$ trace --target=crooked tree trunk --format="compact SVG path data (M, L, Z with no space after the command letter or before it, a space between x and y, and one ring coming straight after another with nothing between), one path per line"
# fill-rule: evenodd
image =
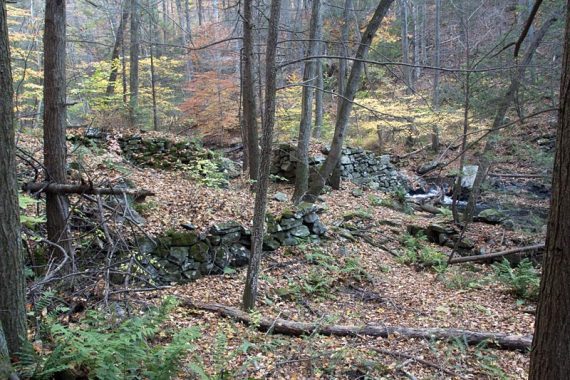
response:
M111 71L109 75L108 84L106 91L106 95L109 96L113 95L115 91L115 87L118 73L118 69L120 65L119 56L124 37L124 33L125 27L129 17L129 8L126 4L126 0L122 3L122 10L121 19L116 33L115 40L111 56Z
M535 337L532 348L529 380L550 380L567 379L570 372L570 326L568 312L570 308L570 196L570 132L570 12L570 0L567 4L564 57L562 72L555 161L553 176L552 196L546 244L546 253L544 259L539 301L537 309L535 329Z
M253 29L252 0L243 0L243 61L242 70L243 96L242 94L243 121L247 137L244 141L244 145L248 152L249 176L251 180L258 180L260 154L259 149L259 141L257 121L257 113L255 95L253 67L254 69L254 50Z
M44 49L44 128L44 163L47 173L47 178L51 181L62 184L66 183L66 71L65 67L66 57L66 0L46 1L45 16ZM46 210L48 239L63 246L67 252L72 253L71 235L67 223L69 212L69 205L67 197L56 194L46 194Z
M302 199L308 188L309 170L309 149L311 133L312 109L316 68L316 63L313 59L305 62L303 82L307 86L303 86L302 93L301 116L299 131L298 143L296 155L297 164L295 176L295 188L293 197L293 201L297 203ZM320 8L321 4L320 0L313 0L310 24L309 44L306 55L310 57L317 55L317 51L318 45L317 38L319 34L320 18Z
M394 0L381 0L363 35L356 54L356 59L353 63L351 71L341 103L340 109L336 121L334 135L330 151L317 176L315 177L305 198L307 201L314 202L316 198L321 192L327 180L339 162L343 143L348 126L349 118L353 103L359 84L364 65L361 60L366 59L370 45L375 34Z
M4 329L5 337L4 345L7 352L0 352L0 367L2 367L2 357L19 352L22 342L26 337L25 283L23 254L21 245L18 194L17 195L16 156L16 151L13 106L13 85L10 64L10 54L7 23L7 15L4 1L0 1L0 89L0 158L0 208L2 215L0 226L0 334ZM0 368L0 377L3 372Z
M255 307L257 295L257 284L262 251L266 208L267 204L267 194L269 182L275 113L276 76L277 74L276 59L281 0L272 0L268 30L266 54L266 83L265 106L265 117L263 121L262 147L261 151L262 157L260 162L259 177L257 182L251 243L252 249L242 301L243 309L247 311Z
M498 107L494 119L491 131L489 134L479 162L479 167L468 202L467 206L464 213L464 219L468 221L472 220L475 208L476 202L479 196L481 186L492 164L492 155L494 151L497 136L500 132L499 127L503 124L505 116L520 86L521 82L524 78L525 71L531 62L535 52L549 29L559 17L559 12L553 12L536 33L533 40L530 41L523 58L504 96L498 99Z
M129 88L130 91L129 116L130 127L135 127L137 122L138 100L139 86L139 52L140 48L139 43L139 13L138 0L130 0L131 14L131 20L130 59Z

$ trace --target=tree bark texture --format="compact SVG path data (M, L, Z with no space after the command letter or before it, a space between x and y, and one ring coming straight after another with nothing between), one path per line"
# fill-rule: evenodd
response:
M303 86L302 93L301 116L299 131L298 143L296 155L297 164L295 178L295 188L293 198L293 202L299 202L302 198L308 189L309 169L309 149L311 133L313 95L315 91L314 86L317 62L313 60L309 60L305 62L303 82L307 86ZM321 4L320 0L313 0L310 24L309 42L306 56L311 57L317 55L318 43L317 38L319 34L320 20L320 10Z
M342 57L348 57L349 22L350 10L352 7L352 0L345 0L343 14L341 34L340 55ZM348 68L347 67L347 59L339 59L339 66L337 86L339 95L344 94L346 87L346 80ZM337 100L337 119L340 112L343 97L339 96Z
M139 13L138 0L130 0L131 16L131 22L130 59L129 86L130 93L129 116L130 126L134 127L137 122L138 97L139 87L139 52L140 48L139 43L139 34L140 30L139 21L140 16Z
M409 62L409 47L408 14L408 4L407 0L400 0L400 14L402 26L401 27L402 60L405 65L402 68L404 79L404 83L406 84L408 93L413 91L412 72L412 68L408 66Z
M247 134L247 138L244 144L248 152L249 166L249 175L251 180L257 180L258 176L260 155L259 148L259 141L257 121L257 111L256 107L253 70L254 68L254 48L253 31L252 0L243 0L243 7L243 76L242 80L243 86L242 104L243 110L243 121L245 125L245 130Z
M265 106L265 117L263 121L263 127L261 157L259 172L259 177L257 182L251 243L252 249L243 296L243 310L250 310L254 308L257 296L257 283L262 252L265 218L272 152L273 134L275 115L276 73L277 75L276 59L281 0L272 0L269 21L266 54L266 83Z
M0 162L0 207L2 218L0 222L0 332L3 328L5 335L5 345L9 353L13 355L19 351L23 340L26 338L25 283L23 259L20 234L19 207L17 189L16 164L16 152L13 107L13 85L10 64L10 56L7 21L7 15L4 1L0 1L0 89Z
M318 174L313 180L306 197L306 201L314 201L322 190L327 180L338 163L340 159L342 147L348 126L350 113L352 109L354 99L360 82L360 78L365 64L361 60L366 59L370 45L375 34L394 0L381 0L363 35L356 54L356 59L353 63L341 104L339 112L336 119L334 135L330 151Z
M441 0L435 0L435 14L434 37L434 53L433 66L437 68L440 67L440 42L441 38L440 34L441 16ZM434 70L433 93L432 102L432 106L436 112L439 108L439 86L440 70Z
M563 60L556 148L555 161L553 176L552 196L546 244L546 252L544 260L539 302L537 309L535 328L535 337L532 348L529 380L548 380L567 379L570 373L570 325L569 317L570 303L570 146L570 14L567 9L566 20L565 44ZM570 8L569 0L566 8Z
M324 86L323 73L322 60L317 58L316 65L316 78L315 101L315 123L313 131L313 135L316 139L320 139L322 134L324 109ZM320 46L318 52L319 55L324 55L323 51L322 46ZM322 34L317 39L322 39ZM319 29L322 29L322 25L321 25Z
M66 70L65 66L66 60L66 4L65 0L46 1L45 16L44 49L44 87L43 91L44 103L44 164L47 171L47 180L62 184L66 183ZM67 197L52 193L48 193L46 197L46 210L48 239L63 246L68 252L72 252L71 238L67 224L67 220L69 213L69 205Z
M393 335L417 339L426 339L449 340L458 339L470 345L476 345L485 341L492 347L509 350L526 350L531 346L532 336L512 335L494 332L479 332L467 330L450 328L420 328L393 326L382 326L372 325L358 326L336 325L324 325L317 323L296 322L279 318L262 318L256 325L258 330L268 332L294 336L311 335L317 333L322 335L341 336L370 336L386 338ZM226 317L229 317L249 325L253 323L249 314L234 308L218 304L198 304L186 303L185 306L214 312Z
M129 8L126 4L126 0L122 3L122 12L120 22L116 33L115 40L111 56L111 71L109 75L108 84L106 91L106 95L110 96L114 94L118 70L120 64L119 57L121 46L123 42L124 36L124 32L129 16Z

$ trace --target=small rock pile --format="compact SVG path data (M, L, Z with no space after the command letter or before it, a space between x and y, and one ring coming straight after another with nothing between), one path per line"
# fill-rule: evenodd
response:
M174 142L161 138L144 139L140 136L120 137L118 141L122 151L129 160L141 166L163 169L176 169L183 165L192 163L199 159L213 159L213 154L209 151L201 148L198 144L190 142Z
M408 178L395 167L390 161L390 155L383 155L379 156L370 151L359 148L345 147L342 151L340 162L341 177L363 187L386 192L392 192L402 188L406 189L409 187L408 182ZM272 174L286 179L291 182L294 180L296 168L296 147L289 144L280 144L276 150L274 150L271 172ZM310 171L316 171L320 165L324 162L329 151L325 148L322 155L313 156L309 159Z
M212 225L204 236L194 231L172 232L160 238L154 243L145 237L138 240L139 251L145 256L142 261L147 271L156 280L162 283L183 283L192 281L205 275L216 274L222 274L225 268L232 268L245 266L249 262L251 243L251 232L235 221ZM316 242L325 234L326 228L319 219L318 212L323 210L312 204L302 204L294 209L285 211L277 218L269 214L267 216L267 233L264 238L263 249L267 251L273 251L282 246L294 246L306 242Z

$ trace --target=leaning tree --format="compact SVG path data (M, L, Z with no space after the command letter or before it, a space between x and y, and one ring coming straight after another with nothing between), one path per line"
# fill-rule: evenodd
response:
M555 160L553 175L552 195L544 261L539 300L536 317L535 331L531 356L529 380L549 380L568 379L570 372L570 320L569 312L570 308L570 198L568 194L570 190L570 15L568 11L570 0L567 3L564 58L563 63L561 84Z

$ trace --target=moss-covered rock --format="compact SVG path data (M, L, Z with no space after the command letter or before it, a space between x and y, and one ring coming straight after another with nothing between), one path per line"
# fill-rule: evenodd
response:
M171 232L169 236L170 238L170 246L177 246L188 247L193 245L197 243L200 237L194 232Z
M210 260L211 258L209 251L210 248L206 242L201 241L192 246L189 251L189 257L191 258L197 262L206 262Z

